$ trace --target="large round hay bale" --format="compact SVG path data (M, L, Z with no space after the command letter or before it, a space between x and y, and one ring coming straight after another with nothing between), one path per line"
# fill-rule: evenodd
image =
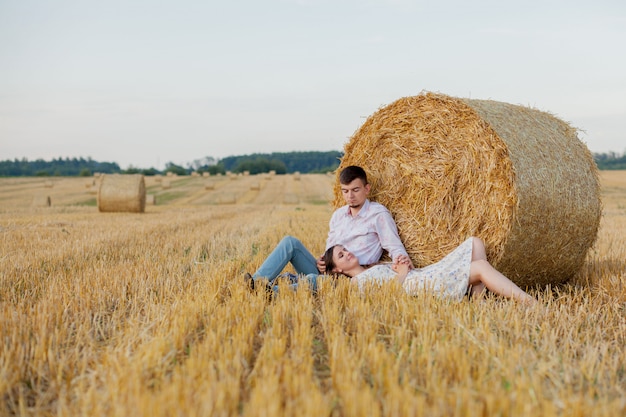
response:
M299 202L299 198L296 194L292 193L285 193L283 197L283 204L298 204Z
M347 165L358 165L364 168L372 185L371 199L386 205L396 220L401 237L415 265L422 266L436 262L469 236L478 236L486 242L488 258L495 267L521 286L539 286L562 283L577 273L583 264L588 250L596 239L601 213L600 189L597 168L590 152L577 136L577 130L550 114L531 108L493 101L455 98L438 94L426 93L417 96L403 98L381 108L367 119L345 146L345 153L337 173ZM336 180L334 206L344 205Z
M32 201L32 206L35 207L50 207L51 205L51 199L49 195L43 194L35 194Z
M131 175L111 174L105 174L101 179L97 197L99 212L135 212L140 213L145 211L146 194L144 176L140 174Z
M156 205L156 195L154 194L146 194L146 205Z
M223 194L218 197L217 202L217 203L221 205L232 204L236 204L237 202L237 198L236 194L232 193L226 193L228 194Z

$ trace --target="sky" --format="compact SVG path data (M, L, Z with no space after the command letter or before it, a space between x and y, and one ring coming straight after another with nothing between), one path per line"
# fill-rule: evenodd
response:
M130 167L163 169L167 162L185 166L200 158L276 152L341 150L370 114L398 99L430 91L462 98L487 99L528 106L551 113L580 130L579 136L592 152L626 152L626 4L623 0L563 1L333 0L0 0L0 160L15 159L91 158L103 162L116 162L124 169Z

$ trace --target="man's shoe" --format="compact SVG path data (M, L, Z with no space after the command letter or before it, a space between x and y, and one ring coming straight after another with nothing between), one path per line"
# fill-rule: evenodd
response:
M250 273L246 272L244 275L244 281L250 290L253 291L255 288L255 283L254 279Z
M272 301L274 296L274 289L272 284L268 282L266 282L265 286L265 290L266 298L268 301Z

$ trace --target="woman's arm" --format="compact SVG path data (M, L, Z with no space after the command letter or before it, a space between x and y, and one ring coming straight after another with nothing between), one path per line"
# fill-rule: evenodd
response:
M396 278L399 284L402 285L411 267L412 266L408 263L404 262L402 263L396 263L392 264L392 267L393 271L397 273L397 277Z

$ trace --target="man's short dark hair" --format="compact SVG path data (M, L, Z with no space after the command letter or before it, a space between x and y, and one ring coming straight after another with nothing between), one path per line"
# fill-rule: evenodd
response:
M365 170L359 166L348 166L343 169L340 173L339 178L341 184L348 184L358 178L362 180L363 184L368 184L367 177Z

